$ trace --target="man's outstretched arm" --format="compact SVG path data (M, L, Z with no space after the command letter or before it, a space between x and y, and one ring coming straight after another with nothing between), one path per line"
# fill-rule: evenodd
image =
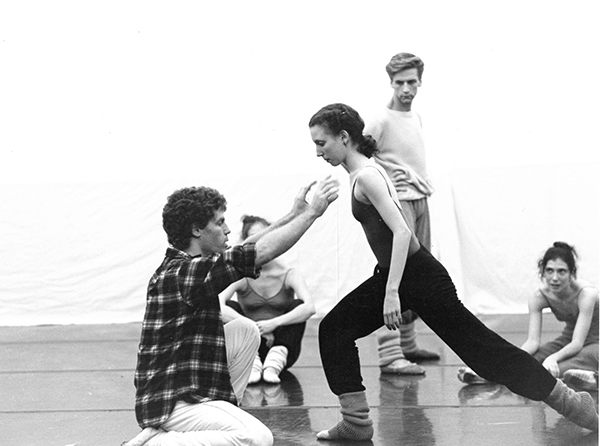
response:
M330 204L338 198L339 185L337 180L328 177L323 180L303 188L295 199L292 211L265 230L249 238L244 242L256 242L256 265L260 266L279 256L288 250L295 244L314 222L318 218L324 213ZM306 194L314 186L314 194L310 203L306 203Z

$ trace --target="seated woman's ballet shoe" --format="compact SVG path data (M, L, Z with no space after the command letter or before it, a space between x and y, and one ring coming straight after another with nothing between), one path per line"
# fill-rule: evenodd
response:
M260 382L261 378L262 378L263 366L262 362L258 354L257 354L255 358L253 363L251 372L249 377L248 384L255 384L259 382Z
M279 375L284 368L287 362L288 351L287 347L280 345L276 346L273 346L266 355L262 373L262 379L269 384L279 384L280 380Z
M263 369L263 373L262 377L264 382L271 384L278 384L281 382L278 371L272 367L267 367Z

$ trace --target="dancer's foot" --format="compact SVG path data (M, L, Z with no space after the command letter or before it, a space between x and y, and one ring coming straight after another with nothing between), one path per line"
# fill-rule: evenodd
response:
M439 360L441 356L437 353L423 349L417 348L417 349L410 351L403 350L405 358L411 361L420 361L435 360Z
M342 439L355 441L370 440L373 435L373 423L369 416L369 409L366 398L366 393L362 391L340 394L339 397L341 409L342 420L329 430L320 431L317 435L317 439L322 440L333 440Z
M337 425L330 429L321 431L317 435L317 440L339 440L341 439L355 441L362 441L371 439L373 435L373 429L372 425L367 425L363 426L350 423L345 420L341 420Z
M460 381L466 384L490 384L490 381L483 378L476 374L473 370L468 367L460 367L458 370L457 376Z
M562 380L566 385L572 388L579 390L598 391L598 373L593 371L576 369L571 369L566 371L563 375Z
M397 359L387 365L380 367L381 373L389 374L404 375L424 375L425 371L423 368L416 364L405 359Z
M577 392L570 388L560 380L556 380L556 384L550 394L544 401L551 407L570 421L580 426L598 432L598 414L595 402L591 395L586 391Z

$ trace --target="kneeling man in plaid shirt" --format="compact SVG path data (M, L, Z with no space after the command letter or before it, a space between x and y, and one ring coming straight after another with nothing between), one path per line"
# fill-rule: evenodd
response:
M246 240L242 246L227 247L229 228L225 222L226 200L218 191L205 187L193 187L177 190L169 198L163 210L163 227L167 233L169 244L164 260L150 279L135 375L137 421L143 430L133 439L122 444L129 446L148 445L272 445L274 439L269 429L257 419L237 406L243 395L260 342L260 334L255 323L245 318L239 318L224 325L222 321L218 294L230 284L244 277L257 277L263 264L279 256L293 246L312 224L338 196L338 182L327 178L301 190L288 214L263 231ZM314 195L309 205L306 200L306 194L314 185Z

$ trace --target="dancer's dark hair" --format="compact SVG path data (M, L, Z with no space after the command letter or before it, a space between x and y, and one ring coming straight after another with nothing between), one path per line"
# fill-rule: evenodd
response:
M377 151L377 145L375 139L368 135L363 135L365 123L356 110L346 104L338 103L334 103L321 108L318 112L313 115L309 122L309 127L319 125L327 129L330 134L337 136L343 131L347 132L351 140L358 145L358 151L369 158L373 156Z
M551 247L547 249L544 255L538 262L539 274L543 275L546 266L549 261L559 259L563 261L567 264L569 271L573 277L576 277L577 268L576 261L578 256L573 246L561 241L555 241Z

